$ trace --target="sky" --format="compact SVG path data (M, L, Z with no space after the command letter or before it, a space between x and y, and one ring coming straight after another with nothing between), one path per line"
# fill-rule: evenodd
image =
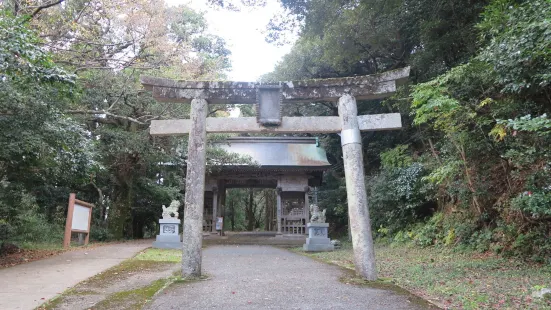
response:
M290 51L291 45L278 46L265 42L265 35L262 33L272 16L276 13L282 11L279 1L271 0L267 1L266 6L261 8L244 8L239 12L233 12L220 9L213 9L207 6L204 0L165 0L170 5L174 5L185 4L198 11L205 12L205 17L209 25L209 32L224 38L232 54L231 56L232 68L228 75L228 80L239 81L257 81L261 75L272 71L276 63L282 59L282 57Z

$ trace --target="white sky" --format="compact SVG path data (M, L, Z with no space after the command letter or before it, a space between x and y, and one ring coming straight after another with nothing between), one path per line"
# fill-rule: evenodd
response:
M271 17L277 12L283 11L278 1L274 0L269 0L265 7L259 8L244 8L239 12L233 12L220 9L213 9L207 6L204 0L165 0L170 5L187 4L195 10L206 12L205 17L209 26L209 32L224 38L232 54L231 56L232 68L228 75L228 79L236 81L257 81L261 75L271 72L278 61L286 54L290 51L291 45L278 46L266 42L263 32Z

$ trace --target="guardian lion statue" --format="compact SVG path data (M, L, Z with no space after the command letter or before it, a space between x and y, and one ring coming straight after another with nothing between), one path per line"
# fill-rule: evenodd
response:
M311 216L310 221L312 223L325 223L326 219L326 210L320 211L318 205L315 204L311 204L310 207Z
M162 215L163 219L178 219L179 217L178 209L180 205L180 202L177 200L173 200L170 205L169 207L165 207L165 205L162 206L162 211L163 209Z

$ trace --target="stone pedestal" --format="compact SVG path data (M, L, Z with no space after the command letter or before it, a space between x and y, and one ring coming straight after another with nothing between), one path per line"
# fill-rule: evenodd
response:
M305 244L303 246L303 250L307 252L314 252L333 251L334 247L329 238L328 237L328 231L329 223L307 223L308 233L308 237Z
M176 249L182 249L182 243L180 239L179 229L180 221L179 219L159 219L160 227L160 234L156 236L156 241L153 242L153 248Z

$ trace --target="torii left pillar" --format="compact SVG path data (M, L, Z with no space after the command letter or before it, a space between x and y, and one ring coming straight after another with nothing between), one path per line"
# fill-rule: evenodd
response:
M182 277L201 277L202 250L202 233L204 198L206 157L206 131L207 101L203 99L193 99L191 102L191 115L192 125L189 134L187 167L183 235Z

